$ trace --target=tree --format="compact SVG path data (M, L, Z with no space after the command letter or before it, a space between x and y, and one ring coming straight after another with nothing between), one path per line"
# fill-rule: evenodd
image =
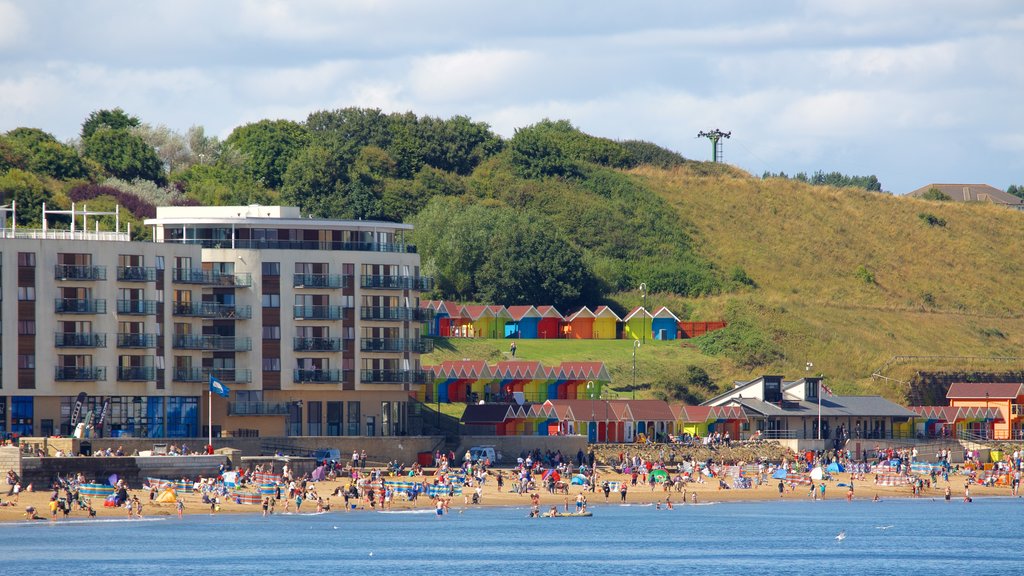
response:
M142 138L155 152L168 173L186 167L195 160L186 137L170 129L166 125L152 126L145 123L131 129L132 133Z
M75 149L57 142L43 142L37 146L29 161L29 168L34 172L47 175L57 179L63 180L87 177L88 173L84 163Z
M952 198L937 188L931 187L919 197L926 200L941 201L951 201Z
M574 178L581 174L579 166L567 156L557 140L545 125L534 125L536 126L516 130L515 134L509 143L510 158L517 175L525 178L538 179L548 177Z
M227 144L236 148L242 154L245 170L257 181L272 189L280 189L289 164L309 142L309 134L305 127L298 123L286 120L262 120L236 128L226 140Z
M1024 199L1024 185L1019 186L1015 185L1009 185L1006 191L1010 194L1018 197Z
M36 175L17 168L12 168L0 176L0 203L8 204L13 200L17 202L17 224L27 226L39 226L41 222L41 203L51 201L51 195L42 182Z
M300 151L289 165L284 177L281 192L282 201L300 207L304 213L312 214L322 217L339 217L337 201L333 196L340 185L344 185L348 180L349 168L354 159L354 152L350 146L342 145L333 145L317 142Z
M676 379L664 383L667 398L697 404L715 390L715 386L709 375L703 368L693 365L688 365L681 375Z
M128 115L119 107L112 110L108 110L104 109L92 112L82 125L81 136L83 142L93 135L100 127L107 127L113 129L127 129L141 125L138 117Z
M98 162L111 175L129 181L139 178L160 183L165 182L162 164L155 151L139 136L131 133L125 129L116 129L104 126L94 131L83 143L84 154Z

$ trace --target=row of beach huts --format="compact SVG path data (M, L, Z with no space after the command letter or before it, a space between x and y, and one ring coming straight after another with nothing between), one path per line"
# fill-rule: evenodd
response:
M461 304L453 301L427 300L420 305L432 312L432 318L426 325L427 336L458 338L581 339L671 340L698 337L708 332L724 328L727 324L722 321L682 321L664 305L652 312L641 306L621 317L607 306L598 306L593 309L585 306L566 315L549 305L518 305L514 306Z

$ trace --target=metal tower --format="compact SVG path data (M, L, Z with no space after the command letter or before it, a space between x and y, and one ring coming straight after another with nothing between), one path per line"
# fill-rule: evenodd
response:
M724 132L718 129L716 129L709 131L702 131L698 133L698 137L704 137L709 139L712 144L713 162L717 163L721 161L722 157L722 146L721 139L727 139L731 136L731 132Z

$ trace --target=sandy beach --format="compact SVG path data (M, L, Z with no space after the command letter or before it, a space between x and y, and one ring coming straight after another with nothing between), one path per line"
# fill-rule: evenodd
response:
M780 499L777 480L768 479L767 483L748 489L720 489L717 479L709 479L702 483L689 482L684 486L688 505L696 495L697 502L762 501L775 500L792 501L810 499L808 485L787 486ZM475 505L471 503L472 488L466 488L463 495L455 495L450 504L452 510L477 506L505 506L522 507L525 514L531 508L531 496L508 492L511 482L506 480L504 490L500 492L492 474L482 489L481 502ZM630 483L630 476L599 470L598 491L588 492L578 485L570 486L567 494L551 494L545 489L536 489L542 513L557 505L563 511L567 501L572 508L577 494L585 493L589 504L601 506L606 500L600 488L603 481ZM25 507L34 506L41 521L50 521L49 502L52 491L36 489L32 492L22 492L15 503L12 498L2 494L0 500L7 506L0 506L0 522L26 521ZM659 503L663 506L683 507L683 491L639 484L628 488L626 503ZM876 486L870 473L862 480L854 480L855 490L853 498L859 500L914 498L911 487ZM177 514L175 504L158 504L149 500L149 491L134 487L128 495L138 497L143 504L142 516L173 516ZM824 499L845 500L848 487L851 474L839 473L826 483ZM210 504L204 504L199 494L179 492L185 498L184 514L210 514ZM1011 496L1010 487L970 485L971 498ZM262 506L222 502L218 514L262 514ZM103 507L101 498L92 498L92 504L98 518L128 517L127 509ZM432 499L421 495L417 502L409 502L400 494L392 504L392 509L433 508ZM950 476L949 485L952 502L963 503L965 476ZM348 480L321 481L315 484L317 493L326 499L337 488L347 486ZM947 484L940 479L936 486L924 489L918 500L943 500ZM340 497L331 497L332 513L373 513L368 506L347 512L343 510L343 501ZM407 481L432 481L433 477L415 476L389 479ZM75 509L68 518L82 519L90 517L86 511ZM316 502L305 502L303 512L315 512ZM617 504L621 501L620 493L612 492L607 500ZM276 510L280 514L285 508L283 499L277 503ZM63 513L57 513L57 523L64 519ZM507 479L510 469L502 469Z

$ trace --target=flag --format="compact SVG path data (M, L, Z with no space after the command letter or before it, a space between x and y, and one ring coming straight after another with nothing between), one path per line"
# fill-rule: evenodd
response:
M822 380L819 384L821 391L830 396L834 396L834 394L832 390L825 385L823 381Z
M221 382L217 379L211 374L209 377L209 388L210 392L215 393L225 398L229 397L230 390Z

